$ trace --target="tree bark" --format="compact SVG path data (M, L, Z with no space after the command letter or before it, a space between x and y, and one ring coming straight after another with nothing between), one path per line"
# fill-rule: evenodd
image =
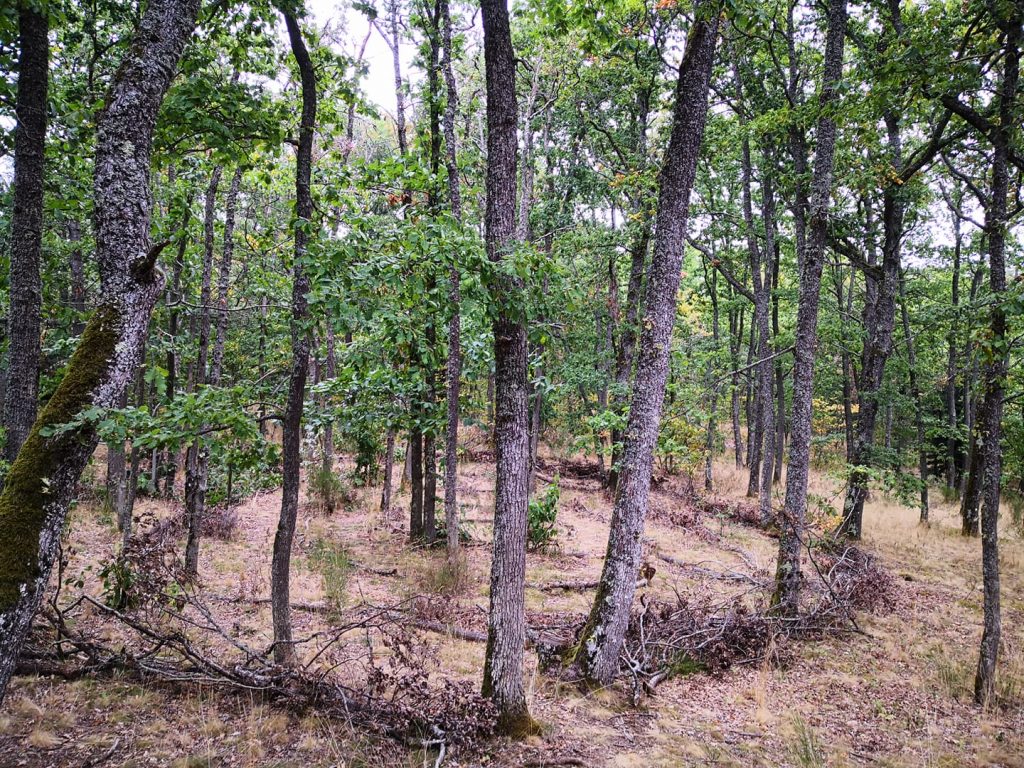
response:
M309 315L307 296L310 290L310 282L305 266L309 240L312 234L313 200L311 188L312 155L317 107L316 79L312 63L296 18L288 12L283 12L291 47L300 73L302 104L296 160L296 220L294 226L294 254L291 329L292 362L282 436L283 484L280 516L274 541L271 571L271 593L274 639L274 656L277 663L290 663L294 658L290 617L290 559L297 515L301 474L301 456L302 420L311 341L308 327Z
M382 485L382 492L380 506L380 510L386 517L390 512L393 482L393 470L395 450L395 431L392 427L387 433L386 442L384 475Z
M453 559L459 548L458 524L459 516L457 499L459 404L462 366L460 273L458 264L453 264L449 272L449 311L447 373L447 423L445 437L445 461L444 496L447 554ZM441 0L443 70L446 87L446 101L442 119L449 200L452 216L458 224L462 221L462 208L455 128L455 118L458 107L458 92L454 74L452 35L452 25L449 0Z
M98 440L94 428L87 424L59 435L45 436L46 428L66 423L87 406L113 407L130 384L141 357L152 309L163 287L162 273L153 267L160 248L150 248L149 228L152 205L149 182L152 135L157 113L198 15L200 0L149 0L133 42L114 79L98 121L94 173L96 253L103 298L85 330L63 380L42 411L10 471L0 499L0 700L4 694L23 642L46 587L75 486Z
M235 169L225 204L225 219L221 258L218 275L217 320L215 340L208 379L210 386L219 386L222 373L225 345L229 321L229 314L228 302L233 255L236 208L243 170L240 166Z
M915 423L918 446L918 468L921 485L920 494L919 521L924 524L928 524L929 516L928 469L926 435L924 421L924 409L917 374L917 365L916 350L910 322L906 296L904 275L901 269L899 283L899 294L901 309L901 316L908 361L910 390L915 406Z
M498 313L493 323L495 370L495 436L496 466L493 555L491 568L488 631L482 691L497 706L499 730L509 735L523 736L538 730L528 711L523 682L523 660L525 641L525 561L528 484L527 336L523 320L519 315L517 298L523 290L520 282L509 276L500 277L491 294ZM487 256L494 263L507 257L514 241L517 162L515 64L506 0L482 0L486 92L487 148L485 235Z
M587 622L580 636L576 658L586 678L596 684L608 684L618 673L619 656L630 614L642 550L642 535L648 507L653 460L668 372L671 337L676 315L676 298L685 246L690 193L693 185L708 111L708 90L718 34L719 12L716 1L698 4L679 72L672 130L661 173L654 246L641 331L620 476L601 581Z
M3 457L7 462L13 462L35 422L38 409L41 344L42 283L40 269L43 229L44 155L46 134L49 51L49 19L45 10L39 10L39 4L21 0L18 4L19 43L20 53L15 107L13 204L9 274L10 303L8 315L9 354L6 393L3 405L3 424L6 434Z
M831 110L838 97L837 88L842 75L843 54L847 16L846 0L829 0L823 77L819 101L820 114L816 130L817 143L812 177L809 230L800 264L800 281L797 316L790 446L785 505L780 520L780 541L773 606L783 616L795 616L799 608L801 540L804 534L810 453L813 386L821 273L829 216L829 206L837 128Z
M993 2L995 18L1005 37L1005 47L1002 76L998 91L998 117L988 135L993 147L991 184L985 218L989 265L989 287L993 302L990 317L990 357L984 368L984 396L978 417L982 446L982 561L984 598L982 635L974 691L975 703L988 704L994 697L1001 630L998 524L1002 473L1002 419L1005 383L1008 371L1007 320L1003 302L1007 289L1005 249L1008 218L1009 154L1017 127L1014 113L1019 75L1019 49L1024 13L1018 4L999 5Z
M204 255L200 295L197 360L192 382L193 391L197 391L207 383L207 374L211 325L212 282L215 236L216 197L223 170L219 165L214 168L206 191L204 210ZM185 473L185 513L187 532L184 565L186 574L193 577L197 575L202 522L204 514L208 474L208 451L203 437L198 437L187 447Z

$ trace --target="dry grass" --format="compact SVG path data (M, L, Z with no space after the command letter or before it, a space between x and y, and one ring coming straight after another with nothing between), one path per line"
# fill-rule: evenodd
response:
M718 677L694 675L664 683L656 697L634 710L620 690L586 692L540 675L532 652L527 654L526 684L532 713L545 725L545 735L527 747L551 755L577 755L593 766L797 766L838 765L943 766L1024 765L1024 588L1024 542L1008 523L1002 540L1004 641L998 702L986 713L970 703L980 626L980 546L959 536L955 505L935 493L931 527L918 526L917 512L876 494L865 508L865 546L901 577L900 597L893 615L860 617L868 637L856 636L800 646L794 664L786 669L740 666ZM0 715L0 765L26 754L26 766L77 765L108 750L114 732L122 736L119 765L386 766L422 765L425 757L352 731L345 723L204 690L172 690L113 679L75 681L18 678ZM335 602L338 610L363 602L386 604L421 594L453 624L480 632L486 628L493 465L460 465L460 494L469 533L481 546L468 546L455 569L441 553L408 546L399 512L389 520L377 512L379 488L356 489L352 503L327 518L307 505L300 516L293 560L292 595L295 602ZM269 558L280 501L279 493L266 493L238 505L238 529L232 541L204 541L200 567L205 591L227 598L216 605L220 621L246 643L263 648L271 640L269 607L245 602L269 594ZM549 592L539 588L554 581L590 581L600 574L612 500L594 484L565 482L559 513L559 549L527 556L527 609L533 623L583 615L593 595L588 591ZM749 569L748 559L766 579L772 573L777 543L753 529L718 518L704 521L711 535L700 535L654 517L645 532L645 549L657 572L644 594L665 599L692 589L728 593L735 586L695 576L657 558L658 552L710 570ZM72 573L111 556L117 539L93 506L83 504L74 512ZM437 675L479 683L484 645L435 635ZM715 465L716 495L743 500L747 481L728 455ZM841 505L839 481L817 471L810 486L822 514ZM478 762L496 766L521 765L525 748L495 743ZM293 619L297 636L323 629L330 615L295 612ZM669 509L680 500L657 492L652 502ZM161 502L142 500L161 517L173 513ZM398 577L378 575L358 565L398 570ZM407 509L408 494L398 493L393 508Z

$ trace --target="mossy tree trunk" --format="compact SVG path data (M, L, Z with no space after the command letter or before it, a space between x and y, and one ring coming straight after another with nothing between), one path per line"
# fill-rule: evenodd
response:
M201 0L150 0L128 52L113 82L98 122L94 177L96 257L101 279L101 301L85 330L64 378L40 415L13 466L0 499L0 699L6 689L24 639L45 590L76 484L98 440L94 427L88 425L51 435L50 428L70 422L86 407L113 407L128 387L142 357L151 313L165 281L154 264L160 248L150 248L149 231L152 203L149 186L152 136L157 114L186 43L194 29Z
M624 439L621 467L603 572L590 614L579 641L577 660L586 678L593 683L608 684L618 675L619 657L631 610L642 553L642 537L648 508L654 449L657 439L669 365L669 356L685 243L690 197L706 123L709 85L718 36L719 4L715 1L698 4L679 72L671 135L660 177L653 252L637 354L636 370Z

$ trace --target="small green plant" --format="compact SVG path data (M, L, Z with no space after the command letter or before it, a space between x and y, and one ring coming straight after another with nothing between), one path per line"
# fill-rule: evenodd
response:
M464 552L454 559L446 558L437 568L433 563L429 563L422 573L422 587L424 592L449 597L454 597L464 592L469 583L470 571Z
M528 526L527 530L528 548L535 550L543 550L553 545L558 533L556 523L560 495L559 476L556 474L552 481L538 497L530 500L528 508Z
M325 513L329 514L334 512L339 506L344 506L352 501L352 490L344 478L332 470L320 467L312 471L309 476L307 486L310 497L316 502L318 508Z
M102 590L103 602L111 608L118 611L123 611L135 607L136 603L134 586L136 581L136 576L129 562L119 557L110 561L100 570L103 586Z
M348 577L352 567L351 561L347 549L343 546L322 538L318 538L313 543L308 555L311 568L318 571L322 578L325 601L329 609L336 612L341 610L344 603Z
M790 755L795 763L803 768L824 768L827 764L827 758L825 750L813 728L799 715L795 715L792 721L793 734L790 740L789 747Z

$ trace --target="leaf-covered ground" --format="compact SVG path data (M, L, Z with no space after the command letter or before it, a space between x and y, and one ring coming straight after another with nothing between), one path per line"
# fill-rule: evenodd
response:
M876 495L867 506L864 544L897 578L895 609L857 617L861 632L788 645L789 664L742 663L717 676L698 672L669 680L634 707L626 687L591 692L539 673L535 654L527 651L527 685L532 713L544 724L544 735L520 744L490 740L475 754L446 755L445 765L728 766L941 766L1024 765L1024 543L1006 515L1002 553L1004 647L1000 705L984 712L970 702L981 609L980 542L959 537L954 505L938 503L929 529L918 526L914 511ZM200 685L170 686L118 674L99 678L17 677L0 714L0 766L433 766L438 754L398 745L335 719ZM354 489L352 501L330 517L307 503L299 520L292 584L296 635L314 635L359 606L403 603L420 624L483 632L486 626L489 520L494 465L480 462L460 465L463 512L471 540L461 585L442 575L443 553L408 546L402 525L407 497L399 493L391 516L378 512L379 488ZM755 605L773 570L775 540L725 514L695 514L680 479L670 479L653 495L647 558L657 573L641 594L670 601L678 593L718 598L741 592ZM612 502L596 480L572 469L562 475L558 548L528 555L527 608L531 625L557 633L585 614L592 594L588 590L551 588L558 583L595 581L600 572ZM280 495L266 492L241 503L232 539L203 541L200 583L219 624L247 645L266 648L270 641L269 562ZM119 537L97 503L82 503L73 512L69 574L85 574L87 592L100 593L99 569L111 556ZM425 662L434 680L446 677L478 683L484 645L426 630L432 650ZM716 466L717 497L741 503L747 479L724 462ZM138 508L165 520L175 512L166 502L141 499ZM813 492L822 500L835 498L836 484L824 476L815 476ZM542 472L542 484L558 466L553 463Z

